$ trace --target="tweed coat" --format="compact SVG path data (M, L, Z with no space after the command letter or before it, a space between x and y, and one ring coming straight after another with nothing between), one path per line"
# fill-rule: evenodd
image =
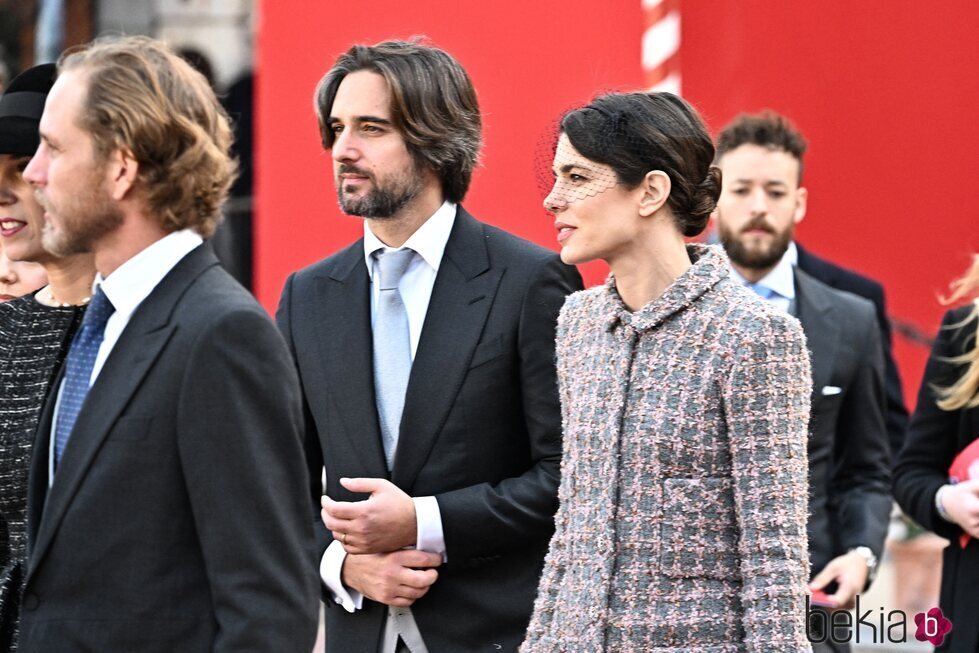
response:
M528 653L582 652L711 653L809 651L804 628L804 592L809 573L807 554L807 431L811 387L810 364L802 330L797 320L773 308L730 279L725 256L716 246L687 245L693 265L658 298L634 314L624 307L611 277L606 285L570 295L561 313L557 335L558 374L565 438L556 524L523 652Z

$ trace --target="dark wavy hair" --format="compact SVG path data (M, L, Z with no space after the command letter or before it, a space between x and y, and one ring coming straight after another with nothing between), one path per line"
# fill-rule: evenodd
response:
M716 158L718 161L727 153L745 144L755 145L769 149L785 151L798 161L799 167L798 180L801 184L803 168L803 160L807 147L806 140L787 118L771 110L766 110L756 115L740 114L718 134Z
M330 113L339 85L348 74L363 70L375 72L385 78L392 96L392 120L404 137L408 151L416 162L435 171L441 182L446 199L457 203L462 201L468 190L481 146L481 117L475 90L465 70L451 55L441 49L423 43L420 37L409 41L389 40L372 46L355 45L340 57L318 84L314 99L323 147L332 148L334 136L329 124Z
M721 174L719 169L711 165L714 157L714 146L706 127L696 110L678 96L664 92L635 92L631 93L611 93L597 97L589 104L566 114L561 122L561 130L578 152L590 160L608 165L614 170L620 183L631 189L636 188L651 170L663 171L670 178L671 186L668 202L679 230L687 237L698 235L703 231L720 195Z

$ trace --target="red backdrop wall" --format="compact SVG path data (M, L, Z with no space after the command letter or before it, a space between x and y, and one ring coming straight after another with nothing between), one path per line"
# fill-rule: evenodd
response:
M938 5L910 1L789 3L772 0L681 0L682 38L680 57L685 97L697 106L715 132L737 113L769 107L791 116L810 141L805 183L810 189L810 209L797 237L813 250L879 279L885 284L892 316L931 335L942 312L934 297L979 249L974 175L979 168L978 84L979 42L972 33L979 22L979 5L967 0L948 0ZM484 160L465 205L477 216L550 247L554 246L552 219L541 209L534 164L535 145L548 124L564 109L601 90L641 86L640 43L643 25L641 0L499 0L495 3L374 0L371 4L304 1L287 3L266 1L260 6L256 148L257 198L255 278L258 298L272 311L286 275L338 249L361 234L361 222L337 211L329 154L321 151L311 99L313 89L336 55L353 43L424 34L462 61L475 82L485 116ZM894 343L910 396L915 392L927 350L898 334ZM586 269L586 279L596 283L605 272L596 265Z

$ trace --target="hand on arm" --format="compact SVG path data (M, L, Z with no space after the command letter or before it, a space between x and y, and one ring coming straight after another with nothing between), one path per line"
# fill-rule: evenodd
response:
M834 607L848 609L853 607L855 596L866 586L869 570L866 559L856 552L851 551L833 559L813 578L809 585L809 590L822 590L833 581L837 582L838 590L828 597L835 603Z
M414 550L400 550L389 553L354 555L347 555L342 568L342 581L344 585L357 591L369 599L387 605L398 607L409 607L418 599L425 595L438 576L436 569L441 563L441 555Z
M411 497L388 480L374 478L359 478L355 479L340 479L340 484L350 492L371 493L367 500L352 502L337 502L324 495L321 500L323 524L332 531L334 539L341 542L348 554L370 554L390 552L415 545L417 532L415 505Z
M947 486L942 493L941 499L943 507L952 521L957 524L969 535L979 538L979 479L978 479Z

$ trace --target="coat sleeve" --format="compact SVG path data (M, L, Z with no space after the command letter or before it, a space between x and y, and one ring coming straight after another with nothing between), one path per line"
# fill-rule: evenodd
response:
M903 511L924 527L945 538L954 539L963 532L957 524L949 523L938 515L934 502L937 490L948 481L948 469L959 449L957 440L962 411L947 411L938 407L935 388L951 386L964 371L964 366L947 360L967 352L967 343L974 344L975 340L969 340L969 333L975 334L975 321L971 320L965 325L960 323L969 314L961 308L946 313L925 369L919 392L916 409L912 417L905 445L900 454L895 468L894 495Z
M741 565L746 650L753 652L799 652L811 650L805 632L805 595L809 569L807 532L808 486L807 435L811 388L810 362L800 324L788 316L771 315L758 331L747 334L746 342L737 353L723 393L731 450L736 515L740 534L738 549Z
M301 439L301 406L297 376L285 346L271 321L258 308L230 312L210 325L199 336L187 361L178 410L178 446L188 497L201 546L217 624L214 652L253 650L280 651L308 650L315 639L318 606L312 531L308 516L308 484Z
M529 444L531 466L522 474L494 484L482 483L437 495L449 558L452 562L495 555L551 533L553 529L553 516L556 509L562 444L560 412L555 371L555 332L557 317L567 295L582 288L582 281L576 269L563 264L557 256L548 256L533 273L523 299L516 338L519 361L519 376L513 382L519 383L523 416Z

